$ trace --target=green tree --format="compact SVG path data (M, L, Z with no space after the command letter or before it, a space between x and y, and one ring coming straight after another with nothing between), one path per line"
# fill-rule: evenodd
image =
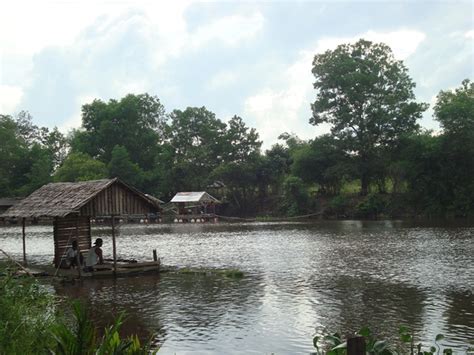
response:
M107 168L104 163L91 157L84 153L71 153L64 161L62 165L58 168L54 176L54 180L57 182L65 181L66 182L71 182L92 180L106 178L107 176Z
M119 100L111 100L107 103L100 100L95 100L90 104L82 105L82 128L73 132L71 139L72 151L85 153L107 164L112 156L112 151L117 144L126 148L132 161L145 170L152 170L157 147L163 137L166 124L166 118L163 106L157 97L146 94L135 95L130 94Z
M436 103L434 107L434 113L435 117L440 123L446 134L459 135L463 135L468 134L472 136L474 131L474 84L467 79L465 79L459 88L457 88L453 91L442 91L438 94Z
M286 213L290 216L296 216L307 211L308 206L309 202L309 198L306 186L301 178L293 176L290 176L285 179L283 186L284 194L283 206Z
M122 146L116 145L112 151L112 156L110 161L108 165L109 177L117 177L127 183L136 187L141 188L144 180L144 174L138 165L132 162L126 148Z
M176 190L185 189L201 189L207 185L208 180L208 176L218 165L224 161L225 145L226 124L219 119L215 117L215 114L204 107L199 108L195 107L189 107L183 111L179 110L174 110L171 114L171 122L169 128L169 141L174 151L173 164L172 168L173 172L173 179Z
M329 50L314 57L312 72L316 79L314 86L317 91L316 99L312 106L313 115L309 122L314 125L325 123L331 124L331 134L341 140L346 151L352 153L357 157L362 194L367 194L369 185L373 177L371 162L380 149L390 145L404 134L416 131L418 127L416 121L427 107L425 103L416 103L413 91L415 85L402 62L395 59L390 48L384 44L377 44L361 39L357 43L340 45L334 50Z
M0 115L0 141L2 142L0 145L0 154L1 158L0 163L0 196L14 196L18 188L27 182L26 175L25 160L28 155L28 145L24 138L19 134L17 125L11 116L5 115Z
M300 177L306 183L317 183L320 187L320 192L325 193L338 194L345 177L351 176L351 162L349 158L341 148L338 140L329 135L324 135L315 139L295 152L293 159L292 171L293 175Z
M228 122L228 126L224 137L226 146L226 155L224 160L228 162L241 162L245 161L251 157L259 154L262 142L258 140L259 136L255 129L256 128L248 128L241 117L237 116L233 116Z
M448 212L461 216L467 216L474 208L474 155L474 84L468 80L464 80L459 88L452 91L441 91L437 97L437 101L434 110L435 117L440 123L443 128L444 133L440 138L440 152L439 159L441 162L441 175L446 204L450 208Z

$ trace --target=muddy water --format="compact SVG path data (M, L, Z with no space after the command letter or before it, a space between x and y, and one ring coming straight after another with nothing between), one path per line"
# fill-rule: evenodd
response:
M474 227L415 226L400 222L376 222L338 221L314 223L274 223L191 225L121 225L117 241L119 258L152 259L152 249L156 249L164 264L181 267L236 268L246 273L243 279L231 279L210 274L198 275L166 274L109 280L89 280L78 286L55 286L58 294L84 299L90 303L97 323L105 323L115 314L126 310L128 317L125 327L127 331L142 334L153 333L161 347L160 354L222 354L226 353L259 354L269 353L284 354L309 353L312 349L311 339L314 334L329 331L339 331L345 334L367 325L383 337L396 336L399 325L408 324L413 328L419 341L432 341L437 333L446 335L444 343L460 351L474 342ZM52 228L43 226L27 227L27 251L30 262L38 264L50 263L53 255ZM21 259L21 230L15 227L0 228L0 247ZM104 227L95 227L93 234L104 239L104 255L112 255L110 230Z

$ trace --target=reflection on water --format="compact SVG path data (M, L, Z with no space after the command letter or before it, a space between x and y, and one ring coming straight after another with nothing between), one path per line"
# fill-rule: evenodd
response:
M181 267L237 268L245 272L245 278L236 280L214 275L166 274L104 280L86 280L82 285L56 286L56 293L87 300L91 305L94 318L100 324L107 324L114 315L125 310L129 316L125 325L126 330L144 336L153 333L162 347L160 354L267 353L289 354L310 352L312 335L327 330L348 334L366 325L385 337L395 337L400 324L409 324L422 342L431 342L438 332L446 335L445 345L464 348L474 339L474 247L472 241L473 228L454 226L444 227L416 226L397 221L364 222L358 221L308 223L249 223L245 224L122 226L117 240L118 256L126 258L150 259L155 248L165 264ZM51 261L53 253L52 227L35 226L27 228L27 250L32 263L43 264ZM19 228L0 228L0 247L21 259L21 234ZM112 255L109 228L95 227L93 237L101 236L104 240L104 254Z

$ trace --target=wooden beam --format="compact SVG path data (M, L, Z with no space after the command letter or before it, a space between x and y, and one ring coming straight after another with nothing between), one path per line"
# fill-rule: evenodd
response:
M364 355L366 354L365 343L364 337L360 336L356 336L358 337L349 338L347 341L347 355Z
M26 267L27 264L26 253L26 236L25 229L26 219L24 218L22 218L22 232L23 250L23 263Z
M117 265L116 247L115 228L115 217L113 214L111 217L112 233L113 251L113 270L114 276L116 275Z

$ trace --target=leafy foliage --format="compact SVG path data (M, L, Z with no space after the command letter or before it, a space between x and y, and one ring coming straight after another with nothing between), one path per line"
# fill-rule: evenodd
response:
M427 347L418 342L415 349L414 340L414 336L407 327L403 326L399 330L400 341L404 346L390 344L388 341L378 339L374 336L369 328L365 327L360 330L355 337L362 337L365 347L366 353L376 355L400 355L404 354L415 355L432 355L441 353L441 348L439 344L444 338L443 334L438 334L434 341L434 345L430 345L428 350L423 350ZM337 333L323 337L317 336L313 336L313 345L316 350L312 355L346 355L348 352L349 340L345 340ZM453 354L452 348L444 348L442 354ZM321 350L325 348L328 350Z
M416 122L428 105L416 103L413 91L415 85L402 62L395 59L390 48L383 44L377 44L364 40L360 40L356 43L339 45L335 50L316 55L313 62L313 73L316 79L314 86L317 91L316 101L312 105L313 115L309 123L316 125L327 123L332 125L331 133L343 143L346 151L357 155L360 174L362 195L367 193L368 185L373 176L371 164L372 160L379 150L392 144L403 134L415 131L418 127Z
M84 153L71 153L66 159L61 167L57 171L54 177L54 181L67 181L72 182L99 179L107 177L107 170L105 164L100 161L95 159Z
M149 343L142 344L137 336L121 337L119 332L124 320L124 315L119 316L112 325L104 329L103 336L99 337L98 330L92 322L86 308L79 302L72 302L72 317L67 316L63 306L59 305L58 300L34 279L14 277L10 270L3 267L0 271L3 276L0 280L0 354L46 354L69 355L105 354L143 355L156 353L158 349L152 349Z

